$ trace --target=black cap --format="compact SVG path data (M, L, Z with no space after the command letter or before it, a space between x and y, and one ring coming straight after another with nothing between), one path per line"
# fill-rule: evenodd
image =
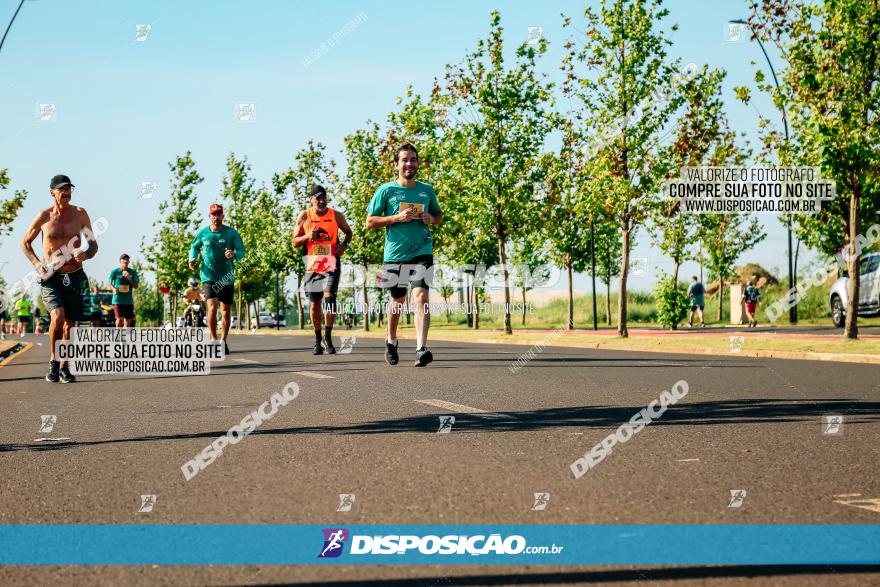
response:
M68 176L61 174L53 177L50 183L50 189L57 189L62 187L66 185L70 185L71 187L75 187Z
M309 189L309 196L312 197L317 195L322 194L326 196L326 192L325 188L317 184L313 184Z

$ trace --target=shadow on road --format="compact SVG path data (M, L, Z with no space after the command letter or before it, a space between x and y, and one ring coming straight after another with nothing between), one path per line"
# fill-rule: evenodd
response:
M505 573L465 576L362 580L275 584L276 586L297 587L304 585L317 585L321 587L371 587L386 586L397 587L412 586L416 587L494 585L577 584L616 582L640 582L669 581L687 579L711 579L777 577L805 575L880 574L880 567L865 565L842 566L812 565L791 565L787 566L718 566L634 569L630 570L609 570L535 573L531 574L521 574Z
M864 402L856 400L765 400L746 399L740 400L698 402L678 405L670 408L661 419L654 421L650 426L705 425L812 422L819 428L820 424L819 415L830 413L846 414L848 425L880 420L880 402ZM502 432L525 432L561 428L614 428L627 421L644 406L623 407L615 406L585 406L581 407L552 408L519 412L504 412L481 414L456 414L455 432L493 433ZM446 416L450 413L443 413L335 426L321 426L255 430L252 435L349 434L436 433L440 416ZM47 444L0 444L0 452L61 450L71 448L130 442L147 442L201 438L210 439L226 434L224 430L219 431L87 441L64 441Z

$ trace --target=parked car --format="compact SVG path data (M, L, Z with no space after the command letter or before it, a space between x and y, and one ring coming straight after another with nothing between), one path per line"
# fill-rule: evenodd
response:
M268 312L260 312L258 317L259 321L259 327L276 327L276 317L272 314ZM250 324L252 328L256 327L257 323L257 319L252 316ZM283 325L283 323L279 318L278 323Z
M871 316L880 314L880 253L869 253L862 258L860 264L858 315L863 316ZM843 275L833 283L829 296L829 302L833 324L837 327L844 327L848 298L849 276L845 270Z

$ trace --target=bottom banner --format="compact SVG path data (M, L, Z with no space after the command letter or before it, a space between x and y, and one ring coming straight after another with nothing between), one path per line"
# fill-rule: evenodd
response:
M677 565L880 564L880 525L397 525L0 525L0 564L285 564L424 564Z

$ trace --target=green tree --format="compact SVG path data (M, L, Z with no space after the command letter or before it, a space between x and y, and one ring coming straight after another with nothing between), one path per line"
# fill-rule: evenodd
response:
M622 245L618 315L618 334L627 337L627 279L633 231L646 220L658 203L662 179L667 175L668 163L660 154L664 130L683 100L677 74L681 62L669 60L668 52L671 42L659 28L668 11L662 7L662 0L602 0L598 13L589 7L585 8L587 40L580 46L567 43L568 52L562 63L570 68L566 74L573 86L571 96L582 102L586 112L585 120L591 135L599 138L588 151L593 159L599 191L602 195L601 207L613 215L621 231ZM572 26L571 18L566 18L564 25ZM585 71L579 72L575 66L583 66Z
M27 196L27 190L16 190L11 198L7 199L0 198L0 238L10 233L12 229L12 225ZM8 169L0 169L0 191L6 190L10 182L8 174Z
M358 130L344 138L344 152L348 163L342 186L343 197L341 207L353 231L352 241L346 251L346 255L349 261L362 268L364 275L362 286L364 321L364 327L368 332L370 328L369 306L370 302L369 289L375 286L374 277L371 273L371 267L382 263L383 258L384 236L383 231L365 230L368 205L378 185L387 177L387 164L382 159L379 126L369 120L365 128Z
M550 128L550 120L545 111L550 102L551 85L536 71L536 59L546 52L546 39L534 46L524 43L515 51L515 60L511 66L505 65L503 36L499 12L492 11L489 38L479 41L475 50L467 55L459 65L447 67L446 94L453 111L461 118L467 110L475 119L471 122L459 121L459 136L467 146L467 186L468 200L484 207L475 214L485 217L491 224L503 273L505 309L504 328L506 333L511 334L509 271L506 247L512 236L518 234L525 228L534 205L531 197L534 183L539 173L537 162L546 136Z
M171 288L172 320L177 320L177 296L186 286L188 279L194 275L188 266L189 249L199 225L200 215L197 214L197 198L194 190L197 185L203 181L191 156L191 152L187 151L185 155L176 157L174 162L168 164L172 175L170 197L159 204L160 219L153 223L154 231L152 242L147 244L142 240L141 248L150 267L156 270L160 280Z
M611 281L620 275L622 256L622 241L618 226L615 220L603 214L598 214L594 221L596 266L596 275L605 286L606 290L604 311L606 324L611 326Z
M757 80L761 89L772 94L775 103L786 111L794 136L790 143L766 124L765 145L780 152L781 159L819 167L823 178L836 181L836 198L822 203L821 213L796 216L799 237L828 256L836 254L844 245L853 245L868 227L880 221L880 184L875 171L880 163L880 126L877 122L880 93L880 3L857 0L829 0L813 3L791 0L754 0L749 23L756 35L778 47L786 65L782 70L780 89L770 85L759 70ZM851 254L848 259L849 285L844 336L858 338L859 255Z

